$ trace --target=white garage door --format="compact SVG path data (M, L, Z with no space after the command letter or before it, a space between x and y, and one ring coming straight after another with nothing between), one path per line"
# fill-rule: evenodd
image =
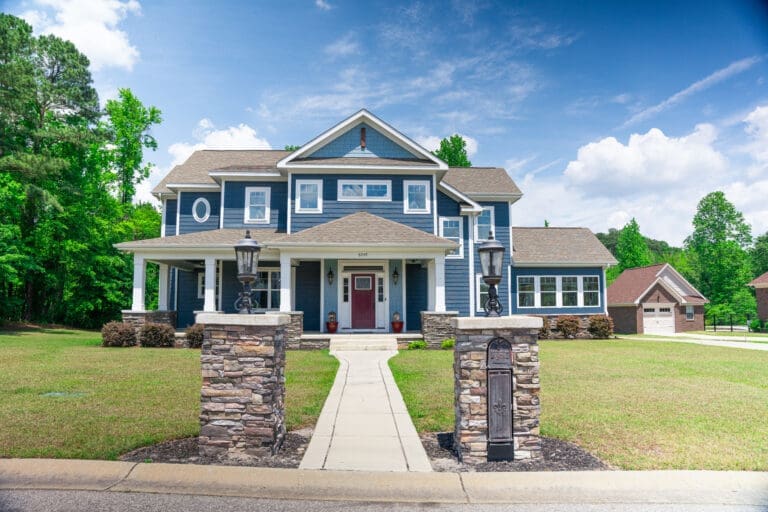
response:
M643 307L643 320L644 332L647 334L661 334L659 335L672 334L675 332L674 325L674 307L670 304L645 304Z

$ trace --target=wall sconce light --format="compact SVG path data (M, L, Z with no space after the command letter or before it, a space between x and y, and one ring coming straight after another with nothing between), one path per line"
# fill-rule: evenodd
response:
M332 285L334 280L335 275L332 268L331 268L327 274L327 277L329 285Z
M392 275L393 282L396 286L398 282L400 275L396 266L395 268Z

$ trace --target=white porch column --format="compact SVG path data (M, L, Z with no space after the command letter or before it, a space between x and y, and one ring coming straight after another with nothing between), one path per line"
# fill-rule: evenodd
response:
M131 311L145 311L145 290L146 270L146 266L144 257L134 253L133 291L132 304Z
M435 263L434 267L435 271L435 300L434 311L439 312L446 312L445 297L445 255L440 255L435 258Z
M203 311L208 312L216 312L215 295L216 261L214 257L205 257L205 273L204 284L205 286Z
M280 292L280 312L290 312L292 307L291 286L292 271L291 266L291 259L289 255L282 253L280 255L280 281L281 285Z
M435 274L436 266L434 260L428 260L427 268L428 270L428 298L427 311L435 311L436 296L435 289L436 283Z
M163 311L168 311L168 290L169 268L168 264L158 264L159 283L158 292L158 310Z

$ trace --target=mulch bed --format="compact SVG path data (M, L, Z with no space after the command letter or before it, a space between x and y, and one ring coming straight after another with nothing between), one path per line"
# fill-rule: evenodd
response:
M420 435L422 443L435 471L446 472L471 472L554 471L609 470L613 468L585 450L572 443L552 438L542 437L542 448L543 458L538 460L523 460L507 462L488 462L474 465L464 464L459 462L453 449L453 433L425 433Z
M542 437L543 459L534 461L491 462L475 465L461 464L452 448L453 433L426 433L421 435L422 443L435 471L444 472L471 472L546 471L611 470L611 467L581 448L571 443L551 438ZM121 461L190 464L197 464L283 468L297 468L303 457L312 434L312 429L303 429L295 431L288 432L278 455L238 460L199 457L197 437L173 440L134 450L120 457Z

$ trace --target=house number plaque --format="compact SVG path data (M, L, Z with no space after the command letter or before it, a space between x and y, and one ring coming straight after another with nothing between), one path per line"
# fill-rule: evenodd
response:
M513 460L514 454L512 415L512 354L510 342L503 338L494 338L489 343L487 350L487 369L488 441L487 456L489 461Z

